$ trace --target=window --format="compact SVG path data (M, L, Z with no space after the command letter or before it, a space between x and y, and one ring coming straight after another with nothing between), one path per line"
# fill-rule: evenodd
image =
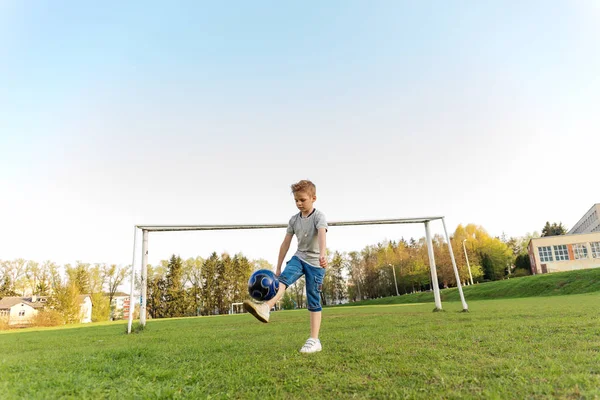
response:
M578 244L573 244L573 248L574 256L575 259L586 259L588 258L588 254L586 245L582 243Z
M543 246L538 248L538 250L541 262L544 262L553 261L552 253L551 248L550 246Z
M600 242L591 242L590 244L592 256L594 258L600 258Z
M555 245L554 248L555 257L556 261L569 260L569 256L567 246L565 245Z
M26 311L22 310L20 311L19 312L19 317L21 317L25 316L25 312Z

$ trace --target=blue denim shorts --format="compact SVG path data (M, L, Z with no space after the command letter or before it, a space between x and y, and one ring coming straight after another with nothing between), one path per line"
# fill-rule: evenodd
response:
M320 294L321 294L323 281L325 274L325 269L320 267L313 266L305 262L296 256L293 256L286 264L286 266L283 272L279 277L279 281L288 287L294 283L303 275L305 276L308 310L312 312L318 312L322 310Z

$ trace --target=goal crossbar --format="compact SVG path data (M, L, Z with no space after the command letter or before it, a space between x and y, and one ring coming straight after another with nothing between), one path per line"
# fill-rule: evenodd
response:
M288 224L229 224L227 225L136 225L137 229L145 230L149 232L182 231L224 230L264 229L281 228L286 228ZM328 226L343 226L366 225L401 224L406 224L423 223L444 218L438 215L433 217L404 218L392 219L366 220L346 221L328 222Z
M140 304L140 324L145 327L146 321L147 288L148 242L148 236L150 232L197 231L227 230L262 229L286 228L288 224L231 224L227 225L134 225L133 258L131 276L130 303L133 306L134 291L137 236L138 229L142 231L141 289ZM328 222L328 226L386 225L393 224L407 224L424 223L431 276L431 284L434 294L435 310L441 311L442 307L431 233L430 232L430 222L441 220L453 267L460 297L464 311L468 311L468 306L465 300L453 251L447 231L444 216L432 216L430 217L402 218L388 219L346 221ZM130 311L127 332L131 334L133 318L133 307Z

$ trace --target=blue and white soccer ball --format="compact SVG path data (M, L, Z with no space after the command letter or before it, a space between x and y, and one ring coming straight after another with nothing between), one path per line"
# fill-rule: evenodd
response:
M267 301L271 299L276 295L279 288L279 280L272 271L266 269L262 269L254 272L251 276L248 282L248 290L251 297L258 301Z

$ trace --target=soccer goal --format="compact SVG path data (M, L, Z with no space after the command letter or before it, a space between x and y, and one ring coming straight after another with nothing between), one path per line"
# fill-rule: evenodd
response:
M141 326L146 326L147 300L147 276L148 254L148 237L150 232L198 231L227 230L281 229L286 228L288 224L248 224L246 225L135 225L134 230L133 257L131 275L131 282L130 299L134 299L136 254L138 233L141 229L142 234L141 265L141 288L139 321ZM373 225L404 224L424 224L426 237L435 307L434 311L441 311L442 307L436 266L430 230L430 222L441 220L453 267L460 297L462 303L463 311L468 311L468 306L465 300L458 270L443 216L430 217L387 219L352 221L328 222L329 227L344 226ZM127 332L131 333L134 313L130 312L129 316Z
M243 310L243 303L241 302L233 302L235 303L231 303L230 310L229 314L241 313Z

